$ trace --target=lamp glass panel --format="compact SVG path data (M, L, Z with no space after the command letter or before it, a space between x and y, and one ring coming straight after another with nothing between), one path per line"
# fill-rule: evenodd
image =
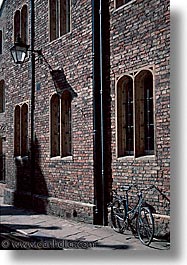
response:
M11 51L12 56L15 63L17 62L17 58L16 49L14 48L12 48Z
M18 62L23 63L26 55L25 51L24 51L20 49L21 50L17 50L17 63L20 63Z

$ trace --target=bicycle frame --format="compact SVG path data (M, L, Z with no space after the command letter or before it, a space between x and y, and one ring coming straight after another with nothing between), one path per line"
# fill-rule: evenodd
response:
M127 190L126 193L125 198L121 198L121 200L118 196L118 201L123 204L124 209L125 209L123 218L117 214L116 213L117 218L121 221L124 221L125 223L126 219L128 224L129 220L131 220L135 218L136 216L140 211L141 206L143 201L142 194L140 191L138 194L138 201L134 207L130 210L129 211L128 192ZM132 217L129 216L133 215L132 216Z
M138 201L134 207L130 210L129 211L128 196L128 192L126 192L126 206L125 211L126 213L126 217L124 221L126 220L129 221L129 219L131 220L135 218L137 213L141 212L140 211L141 206L143 201L142 194L143 193L139 193L138 196ZM132 215L132 217L130 218L129 217Z

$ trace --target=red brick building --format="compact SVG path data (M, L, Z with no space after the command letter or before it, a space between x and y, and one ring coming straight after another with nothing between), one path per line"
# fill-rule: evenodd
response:
M21 36L23 42L30 44L30 0L5 0L1 6L0 29L1 44L0 49L0 152L1 158L1 192L6 203L12 203L24 207L33 207L37 210L57 215L100 224L107 223L107 204L110 199L111 190L125 184L137 184L141 189L153 184L158 187L145 196L156 209L161 230L168 229L170 186L170 100L169 77L170 42L170 23L169 0L119 0L98 1L90 0L35 0L35 49L41 49L44 57L43 63L36 53L35 116L34 124L35 144L35 166L34 173L31 177L30 145L31 131L31 63L29 54L21 68L14 64L10 52L18 34ZM58 94L56 88L61 91Z

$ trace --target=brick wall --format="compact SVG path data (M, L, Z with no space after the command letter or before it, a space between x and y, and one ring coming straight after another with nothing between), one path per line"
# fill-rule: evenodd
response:
M93 118L92 101L92 34L91 5L90 1L72 1L72 11L71 32L50 43L49 38L48 0L38 0L35 5L36 13L35 32L36 36L35 49L41 48L46 59L53 69L61 69L65 77L68 84L77 95L72 102L72 135L73 157L62 158L50 158L50 98L56 92L49 69L46 63L40 64L36 59L36 83L35 106L35 113L36 161L34 185L34 194L46 196L66 200L72 205L76 201L87 204L85 211L92 215L93 213L94 194L93 179L93 156L92 152L93 148L93 133L92 122ZM15 162L13 155L14 126L13 121L14 108L18 104L25 102L29 102L29 114L31 106L30 104L31 82L31 64L29 59L21 68L14 65L9 53L9 49L13 44L13 15L16 9L21 9L22 1L17 0L12 6L7 0L5 12L7 16L5 35L6 41L6 54L8 58L6 64L7 96L6 112L8 128L7 129L7 162L8 164L6 180L10 189L16 194L15 199L18 204L20 203L19 195L26 198L31 190L30 163L30 154L27 161L19 161ZM74 210L81 207L75 205ZM29 203L28 199L24 199Z
M137 184L141 188L154 184L169 198L170 184L170 116L169 109L170 105L169 88L169 74L170 34L169 1L157 0L148 1L136 0L116 10L114 8L114 1L110 1L110 25L111 29L110 34L111 55L110 59L111 67L111 125L113 129L112 134L112 166L113 186L116 187L124 184L131 183ZM119 76L129 72L138 70L150 66L154 66L155 90L155 126L156 130L155 137L155 156L146 156L139 158L129 158L117 159L116 142L116 84ZM169 205L163 196L155 189L147 199L156 207L157 211L163 214L169 214Z
M35 0L36 16L35 28L36 32L35 49L41 49L46 59L54 70L60 69L68 85L77 95L72 102L72 134L73 156L64 158L50 158L50 98L56 92L48 66L45 62L41 63L36 59L35 131L36 143L35 147L36 157L35 178L31 180L30 171L30 152L27 160L15 161L13 156L14 136L14 109L16 105L26 102L29 104L29 114L31 109L30 101L31 85L31 64L29 58L23 67L14 66L9 50L13 43L13 17L15 10L20 9L24 1L19 0L13 1L7 0L4 11L7 19L5 25L5 45L4 56L8 59L3 63L6 70L3 74L6 84L6 128L7 168L6 177L7 189L6 194L7 202L15 199L18 204L25 198L25 204L29 204L29 199L31 195L31 181L34 182L33 198L38 209L42 209L49 213L80 219L89 220L93 219L95 195L94 186L98 188L101 186L94 167L100 168L99 161L94 161L93 146L93 96L92 13L91 1L86 0L78 1L72 1L71 31L65 35L51 42L49 41L48 0ZM134 0L116 10L113 0L104 2L103 38L104 108L104 133L105 181L106 203L110 198L111 189L129 183L137 183L141 188L154 184L159 188L154 190L145 198L154 205L158 213L164 215L169 215L169 202L170 180L170 115L169 110L170 106L169 91L169 1L157 0ZM153 67L155 88L154 94L155 110L155 155L138 158L117 158L116 144L116 86L119 76L131 71L136 71L149 66ZM97 148L100 153L100 141ZM100 110L96 109L98 118ZM29 139L31 134L29 128ZM98 27L98 20L95 21ZM30 3L25 0L24 3Z

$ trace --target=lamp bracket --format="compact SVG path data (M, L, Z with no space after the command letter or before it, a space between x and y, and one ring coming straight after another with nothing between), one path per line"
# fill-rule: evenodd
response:
M33 52L38 54L39 58L44 60L50 70L50 71L54 71L53 70L51 66L47 60L42 52L42 47L41 49L35 50Z

